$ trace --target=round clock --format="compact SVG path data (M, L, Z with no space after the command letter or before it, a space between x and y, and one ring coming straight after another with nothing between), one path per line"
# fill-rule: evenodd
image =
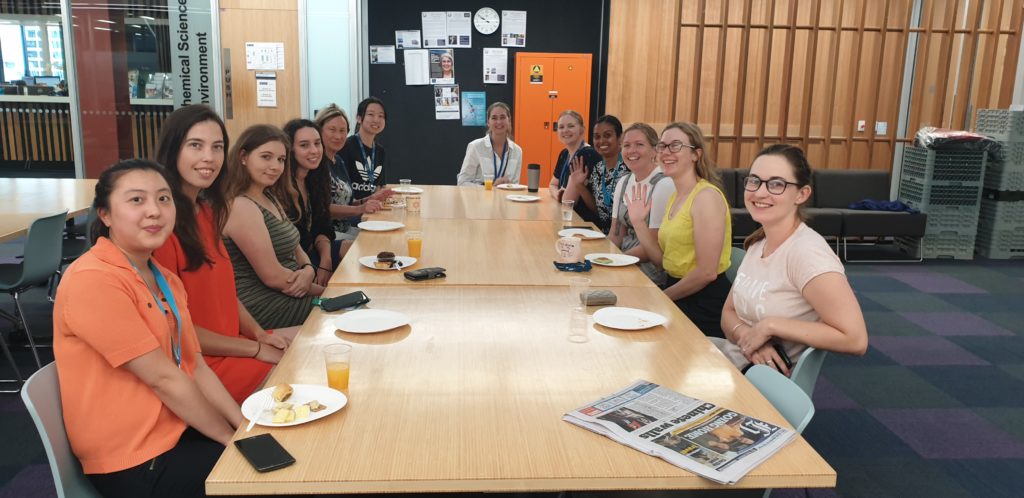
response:
M480 9L475 13L473 22L476 30L483 35L489 35L495 32L498 28L500 24L500 16L493 8L485 7Z

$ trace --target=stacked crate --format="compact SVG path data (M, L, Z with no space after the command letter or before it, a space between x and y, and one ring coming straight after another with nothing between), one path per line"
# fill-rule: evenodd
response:
M962 259L973 259L975 242L986 163L986 153L982 151L938 150L908 146L904 150L898 197L900 201L927 214L927 223L924 239L901 237L895 241L903 250L911 254L921 253L925 259L943 258Z
M975 251L980 255L992 259L1024 258L1024 111L1013 111L1002 109L983 109L978 112L977 131L1002 143L1002 156L1000 161L991 161L986 172Z

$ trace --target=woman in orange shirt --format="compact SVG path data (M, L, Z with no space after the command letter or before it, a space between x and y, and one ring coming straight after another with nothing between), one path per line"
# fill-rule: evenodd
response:
M132 160L118 163L103 173L97 183L94 204L98 217L91 231L96 245L69 267L57 292L54 308L54 352L58 372L64 421L70 444L84 471L100 493L106 497L204 496L204 480L243 419L238 406L201 358L200 348L186 303L187 295L179 278L152 260L152 252L163 245L175 225L176 202L188 202L173 194L162 167L150 161Z
M259 387L270 370L279 360L299 327L278 329L271 334L260 326L237 298L233 268L220 234L228 215L228 206L221 188L223 166L228 139L223 122L212 109L204 105L193 105L179 108L167 118L162 128L156 154L157 161L165 165L172 187L180 190L191 201L179 210L173 234L161 248L154 252L154 258L181 278L189 295L188 303L206 362L217 375L236 401L241 402Z

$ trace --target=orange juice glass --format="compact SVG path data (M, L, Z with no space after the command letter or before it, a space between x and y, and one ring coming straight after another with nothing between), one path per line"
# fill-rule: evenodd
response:
M333 344L324 347L324 355L326 367L327 379L327 383L330 388L342 391L348 390L350 372L351 346L347 344Z
M484 175L484 189L487 190L492 190L493 186L494 176L492 175Z
M421 257L422 241L422 233L419 231L407 231L406 235L408 255L418 259Z

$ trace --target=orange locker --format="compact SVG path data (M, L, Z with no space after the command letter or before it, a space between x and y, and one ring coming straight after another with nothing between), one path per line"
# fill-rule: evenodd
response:
M526 165L536 163L541 165L541 187L546 186L552 175L557 157L564 146L558 141L556 127L558 115L569 108L583 115L585 130L589 130L589 111L590 107L592 54L534 53L521 52L516 54L514 128L515 140L523 149L523 169L521 182L525 182Z

